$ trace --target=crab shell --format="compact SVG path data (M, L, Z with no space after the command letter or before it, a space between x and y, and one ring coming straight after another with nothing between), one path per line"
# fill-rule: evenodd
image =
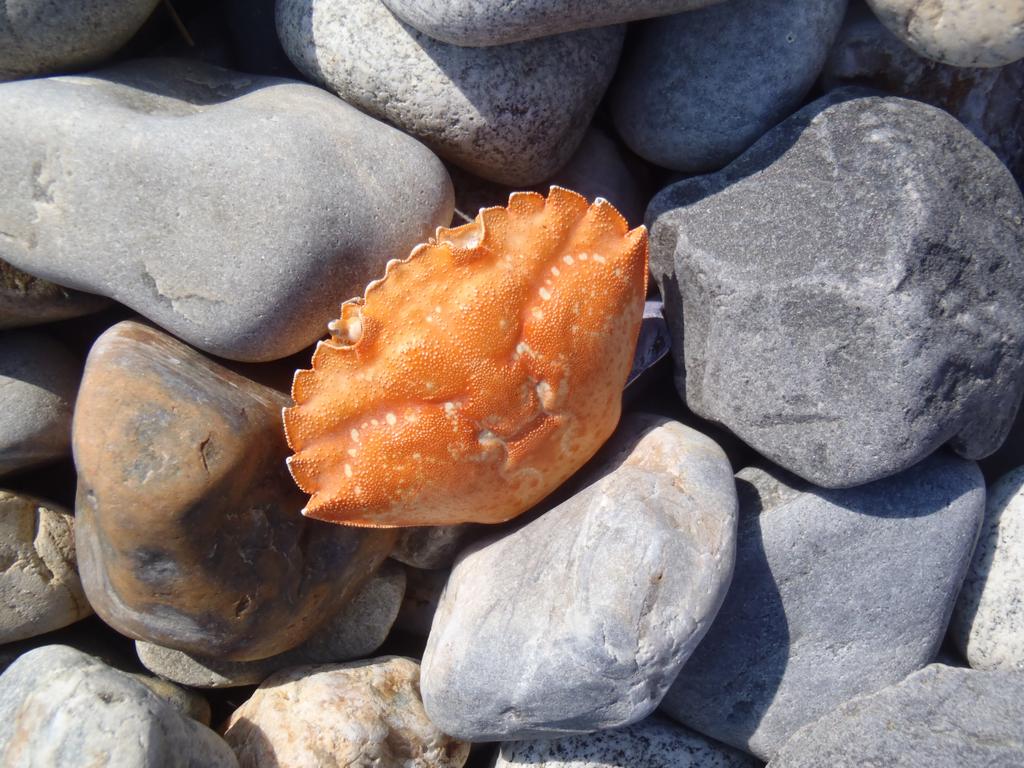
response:
M642 227L631 230L613 206L599 197L592 206L578 193L552 186L547 197L531 192L511 194L507 208L484 208L473 222L453 229L439 228L434 238L416 247L407 260L388 263L384 278L368 285L364 296L342 304L340 318L330 324L333 337L317 345L310 370L297 371L291 391L295 406L284 410L285 434L295 454L287 463L296 483L311 496L304 515L353 526L389 527L503 522L527 510L578 470L612 434L620 416L621 398L641 323L647 280L647 231Z

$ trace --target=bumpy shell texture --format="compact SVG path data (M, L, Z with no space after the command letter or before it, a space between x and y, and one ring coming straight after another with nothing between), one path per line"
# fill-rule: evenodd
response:
M647 279L647 231L642 227L632 230L612 205L600 198L593 204L574 192L552 186L547 198L537 193L513 193L506 208L484 208L472 223L452 229L441 228L405 260L389 262L384 278L368 285L364 296L342 304L340 318L329 325L333 337L318 344L309 370L297 371L291 391L295 406L284 410L285 435L295 454L288 463L296 483L312 497L303 513L311 517L354 526L389 527L503 522L527 510L577 471L611 435L620 417L621 398L641 323Z

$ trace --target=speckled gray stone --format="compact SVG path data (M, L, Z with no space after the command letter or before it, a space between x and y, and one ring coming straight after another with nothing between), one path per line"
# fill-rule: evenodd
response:
M74 545L74 516L63 508L30 496L0 490L0 643L7 643L39 635L68 625L92 613L78 576Z
M1007 669L1024 673L1024 467L1019 467L1000 478L989 490L986 505L986 517L965 582L958 598L950 627L950 636L973 669Z
M690 174L720 169L753 144L765 132L792 112L799 104L814 83L842 21L847 0L730 0L707 8L643 23L618 73L610 101L617 130L633 151L653 163Z
M463 48L436 41L398 20L380 0L278 0L276 11L278 31L286 53L300 71L350 103L423 141L446 159L482 177L507 185L524 186L545 180L566 163L577 148L615 70L624 35L624 27L605 27L492 48Z
M874 12L885 25L907 45L922 55L943 63L963 67L997 67L1024 58L1024 2L1013 0L866 0Z
M231 72L204 64L174 60L142 60L87 75L0 83L0 259L59 284L116 298L194 346L230 359L257 361L276 359L304 348L321 336L341 301L359 294L390 258L402 257L452 216L452 189L443 165L426 147L308 84Z
M81 365L71 352L49 335L32 330L0 331L0 476L70 455L72 410L81 373Z
M722 0L603 0L599 4L588 0L520 0L511 4L505 0L384 0L385 4L401 19L432 38L460 46L490 46L549 36L581 29L605 26L697 9Z
M746 469L739 473L740 511L736 569L727 598L705 638L683 668L661 705L664 712L694 729L768 760L795 731L849 698L892 684L934 660L970 559L983 514L985 485L977 465L942 452L893 478L848 490L820 490L778 470Z
M0 81L80 68L98 63L120 49L144 23L160 0L22 0L5 0L0 11Z
M394 625L395 629L425 638L429 636L430 629L442 594L450 574L450 570L434 570L410 569L407 573L407 589L397 618Z
M850 6L850 10L822 71L821 84L825 91L849 85L877 88L893 95L916 99L944 109L954 115L1003 161L1019 181L1024 180L1024 100L1019 95L1024 92L1024 60L1006 66L993 68L961 67L940 64L917 54L883 26L865 4L857 3Z
M854 698L797 732L770 764L768 768L863 768L870 765L891 768L960 768L970 767L1015 768L1024 764L1024 675L1013 672L984 672L935 664L912 674L903 681L871 695Z
M630 726L551 740L533 740L503 743L493 768L758 768L760 761L657 716L653 716Z
M401 529L390 557L413 568L424 569L442 569L450 567L459 553L482 528L465 523L464 525L415 527Z
M585 732L628 724L644 718L655 708L680 667L700 641L726 593L733 566L736 505L735 487L728 460L713 440L677 422L643 414L626 415L598 463L593 484L516 531L464 553L454 567L438 607L423 658L421 685L427 714L444 732L472 741L531 738Z
M136 650L142 665L156 674L184 685L201 688L224 688L259 684L272 674L284 669L301 665L345 661L369 656L383 643L396 619L404 597L406 578L405 568L397 563L386 561L381 567L360 589L348 604L332 619L303 644L291 650L265 659L239 662L193 655L141 641L136 641Z
M1024 384L1024 198L1006 167L950 114L919 102L844 89L830 93L781 124L723 172L676 183L657 195L649 207L652 272L661 287L673 339L678 389L695 413L721 423L761 454L819 486L849 488L908 468L946 443L966 458L978 459L997 449L1010 428Z
M103 297L71 290L23 272L0 260L0 330L27 326L67 319L101 310L110 303Z
M25 768L50 768L54 766L108 766L114 768L235 768L238 764L229 746L213 731L185 716L138 681L73 648L51 644L22 655L0 678L0 764Z

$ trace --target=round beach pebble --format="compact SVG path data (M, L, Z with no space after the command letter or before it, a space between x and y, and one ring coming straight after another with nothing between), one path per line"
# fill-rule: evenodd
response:
M1024 0L867 0L877 17L907 45L922 55L946 64L963 67L998 67L1024 58Z
M47 334L32 330L0 331L0 476L67 456L70 452L72 412L81 373L81 365L68 349Z
M67 319L95 312L107 306L109 302L101 297L68 289L21 271L0 260L0 330L21 327ZM0 231L0 250L2 246L4 234Z
M158 330L128 320L112 327L97 340L90 351L75 414L74 449L78 478L76 541L81 577L91 604L102 619L126 636L197 654L242 661L264 658L298 646L341 609L386 557L396 536L391 531L348 528L305 518L299 513L305 500L288 475L284 460L288 453L281 424L281 409L290 402L284 395L231 372Z
M78 576L74 545L74 518L69 512L53 504L28 496L0 490L0 643L7 643L42 634L68 625L92 613Z
M469 755L469 746L444 734L426 717L419 693L419 665L409 658L384 657L350 664L300 667L271 676L230 718L223 735L237 754L241 768L262 768L268 764L288 768L322 765L326 755L334 766L407 766L411 768L461 768Z
M988 491L985 520L966 579L957 601L950 628L951 637L972 668L984 670L997 669L1016 670L1024 675L1024 467L1019 467L1000 478Z
M12 0L6 0L0 13L0 81L81 68L94 64L110 56L124 45L148 18L160 0Z
M129 673L131 677L144 685L168 703L181 714L207 726L211 723L211 707L204 697L197 692L189 690L164 679L143 674Z
M625 31L622 26L591 29L504 46L465 49L432 39L397 19L380 0L278 0L276 14L279 34L286 53L301 72L351 104L423 141L442 157L479 176L499 183L520 187L544 181L565 164L576 150L615 70Z
M0 678L0 765L30 768L46 768L50 766L114 766L128 768L234 768L238 764L228 745L214 732L183 714L140 682L86 654L67 646L51 645L35 649L19 657Z

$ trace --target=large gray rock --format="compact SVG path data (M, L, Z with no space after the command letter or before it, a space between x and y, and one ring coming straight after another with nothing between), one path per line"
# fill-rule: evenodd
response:
M721 173L680 182L659 193L650 206L652 272L662 289L677 367L677 387L695 413L723 424L761 454L810 481L830 488L867 483L907 468L946 443L968 459L994 452L1010 428L1024 385L1024 198L1005 166L949 114L918 102L840 89L798 112Z
M107 306L109 302L102 297L71 290L25 273L0 260L0 330L26 326L71 318L97 311ZM0 233L0 244L4 234Z
M67 646L50 645L25 653L0 676L0 764L25 768L48 768L52 766L108 766L112 768L232 768L238 764L230 748L216 733L182 714L143 684L92 657Z
M74 519L71 513L57 506L29 496L0 490L0 644L36 636L68 625L92 613L77 572L74 542Z
M683 668L661 706L666 713L694 729L766 759L772 756L793 732L849 698L892 684L934 660L967 568L983 514L985 491L977 465L941 452L896 477L848 490L819 490L777 470L746 469L740 472L740 518L735 575L728 596L706 637Z
M1024 673L1024 467L1020 467L1001 478L988 490L985 521L969 570L957 601L950 627L950 636L973 669L1008 669Z
M653 716L630 726L551 740L532 740L502 743L494 768L758 768L760 761L657 716Z
M968 767L1013 768L1024 765L1024 674L1012 672L983 672L934 664L913 674L897 684L870 695L854 698L797 732L770 764L768 768L861 768L868 765L890 768L963 768Z
M641 19L688 11L716 3L722 0L603 0L599 4L586 0L527 0L510 3L505 0L382 0L396 15L415 28L435 39L461 46L489 46L510 43L582 29L618 24Z
M883 26L864 4L851 4L849 12L821 73L821 83L825 90L851 85L873 87L898 96L916 99L941 108L954 115L1003 161L1019 181L1024 179L1024 99L1019 97L1024 90L1024 61L996 68L960 67L941 64L917 54Z
M661 166L693 174L716 170L729 163L798 106L816 79L843 18L847 0L730 0L707 8L647 22L641 26L624 59L612 91L611 106L616 128L632 150L646 159Z
M277 25L284 49L299 70L346 101L422 140L441 156L479 176L508 185L521 186L541 182L563 166L577 148L616 67L624 35L623 27L606 27L491 48L463 48L436 41L398 20L380 0L277 0Z
M0 81L85 67L107 58L124 45L149 17L159 0L21 0L5 0L0 17Z
M444 732L478 742L587 732L635 722L653 711L680 667L701 640L726 593L733 565L736 506L735 487L728 461L718 446L708 438L676 422L646 414L626 416L599 462L603 475L578 494L518 530L464 554L456 564L442 596L424 653L421 686L428 715Z
M874 12L885 25L907 45L922 55L946 64L963 67L996 67L1024 58L1024 4L1017 0L1001 0L986 2L982 0L866 0Z
M186 341L211 353L238 360L271 360L297 351L317 340L343 300L361 294L367 281L382 274L387 259L405 257L413 246L451 220L452 192L444 166L425 147L307 84L235 73L194 62L146 59L88 75L0 84L0 257L18 268L63 285L105 295L129 306Z
M45 333L17 330L0 333L0 476L50 461L70 454L72 412L81 371L80 362L62 345Z

